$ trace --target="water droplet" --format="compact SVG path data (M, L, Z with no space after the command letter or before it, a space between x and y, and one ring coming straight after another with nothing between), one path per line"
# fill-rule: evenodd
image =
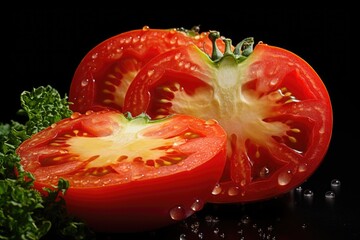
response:
M231 196L235 196L239 194L240 192L240 191L239 187L235 186L237 187L230 187L228 190L228 195Z
M212 189L212 194L215 195L217 195L221 193L222 192L222 188L221 188L220 184L216 184L213 190Z
M304 194L303 192L304 197L308 198L312 198L314 195L313 191L309 189L304 190Z
M307 164L300 164L298 168L298 171L301 172L305 172L307 169Z
M187 238L186 239L186 234L182 233L184 234L180 234L179 240L186 240Z
M263 167L260 171L260 175L261 177L265 177L269 175L270 171L267 167Z
M214 119L210 119L206 121L205 124L208 125L214 125L219 123Z
M246 215L242 217L240 221L242 222L240 223L247 224L250 222L250 217Z
M327 191L325 194L325 198L330 199L334 199L335 197L335 193L332 191Z
M81 86L83 87L87 86L89 82L89 79L84 79L83 81L82 79Z
M281 173L280 173L278 177L278 183L280 186L284 186L288 184L291 180L293 175L292 175L291 171L285 171Z
M94 53L91 57L92 59L96 59L98 57L98 53Z
M146 25L145 26L144 25L142 29L143 31L147 31L151 28L147 25Z
M171 218L174 220L182 220L186 218L186 213L184 207L180 206L175 206L177 207L172 208L169 213Z
M191 209L194 211L199 211L203 208L204 204L204 202L198 199L196 200L195 201L191 206Z
M81 116L81 113L77 112L73 112L71 116L70 117L71 119L75 119Z
M93 110L89 110L85 112L85 115L90 115L95 112Z
M52 123L54 124L51 124L51 128L55 128L57 124L56 123Z
M333 179L331 182L331 187L339 187L341 184L340 180L336 179Z
M154 74L155 70L153 69L152 69L147 72L147 76L150 77Z

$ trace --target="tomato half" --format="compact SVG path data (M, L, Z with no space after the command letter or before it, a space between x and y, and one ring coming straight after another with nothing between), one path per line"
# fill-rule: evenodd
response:
M125 100L124 111L129 111L135 116L140 113L145 112L155 119L176 113L186 114L205 119L216 119L228 134L227 148L227 165L221 180L213 191L211 202L244 202L268 199L287 192L305 181L317 168L326 154L332 134L333 119L331 102L327 89L320 77L308 63L297 55L285 49L260 43L253 46L253 38L248 38L232 52L228 46L223 54L209 56L194 45L185 46L162 54L151 60L138 74L129 87ZM232 42L227 38L227 44Z
M152 29L147 26L143 28L121 33L105 40L96 46L87 53L78 66L72 80L69 93L70 109L73 111L84 113L88 110L98 110L104 108L112 108L122 110L124 98L128 87L132 80L143 65L155 56L163 52L182 46L194 43L204 51L210 54L212 51L212 42L207 38L208 32L199 33L199 29L195 26L192 30L187 30L182 28L176 29ZM224 44L219 40L219 47L223 50Z
M226 160L226 134L222 127L214 120L205 121L191 116L178 115L160 120L150 120L145 114L134 118L128 117L117 111L103 110L84 114L74 113L73 118L65 119L38 133L22 143L17 150L23 167L35 177L34 187L40 191L45 187L52 188L62 178L69 181L70 186L63 196L69 213L82 219L97 232L126 232L152 230L180 221L201 209L210 196L211 191L221 176Z

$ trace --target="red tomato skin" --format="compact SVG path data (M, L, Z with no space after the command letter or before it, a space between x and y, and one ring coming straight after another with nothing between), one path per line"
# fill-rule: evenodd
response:
M89 51L80 62L74 74L71 84L69 94L70 110L77 112L84 113L88 110L100 110L104 108L113 108L121 111L123 106L123 97L126 93L127 87L138 71L151 59L159 54L172 49L194 43L208 54L211 54L212 48L212 42L207 38L208 32L196 33L188 34L183 31L174 29L154 29L144 26L143 28L121 33L105 40ZM220 49L224 49L224 43L219 40L218 43Z
M160 105L170 114L178 113L194 115L200 118L214 118L227 130L232 131L234 125L247 125L236 132L227 132L229 139L228 149L236 149L228 154L228 160L223 176L209 201L216 203L251 202L269 199L286 193L303 183L314 173L325 157L332 136L333 118L331 99L324 83L312 67L303 59L297 55L283 48L259 43L248 58L237 65L239 74L237 79L242 79L246 84L235 85L230 89L241 89L242 93L249 94L232 101L225 101L226 105L222 105L205 108L211 100L214 90L220 83L216 81L221 63L214 63L202 53L197 50L195 46L188 46L164 53L156 57L143 68L130 85L125 99L124 110L128 111L135 115L146 111L153 119L158 117L157 112L159 103L158 98L167 104ZM284 136L272 136L268 133L258 136L257 127L264 123L278 122L289 127ZM267 115L259 115L263 122L254 127L253 122L258 120L241 122L253 109ZM257 159L255 151L248 147L247 137L252 145L260 147L263 158ZM265 100L272 104L268 109L264 108L264 96L269 95L271 100L271 94L279 98L275 103L270 100ZM158 89L167 87L174 91L170 98L165 94L158 94ZM199 86L207 90L201 92L209 94L201 98L196 95L196 90ZM260 166L271 170L267 176L259 176ZM201 101L201 108L192 107L186 104L191 102L193 106L197 104L196 98ZM231 121L238 115L238 124L230 124L227 120ZM248 102L256 104L249 106L245 112L237 112L247 106ZM241 102L246 99L238 108L231 102ZM147 74L152 68L155 72L151 77ZM290 132L298 132L295 140ZM181 101L176 102L177 93L180 97ZM228 95L230 99L236 94ZM267 127L260 131L268 131ZM177 57L180 61L173 61ZM233 109L225 112L224 109ZM210 115L214 112L219 115ZM292 103L287 104L286 99ZM259 94L255 99L254 94ZM231 138L235 134L237 138Z
M190 216L201 209L209 197L214 185L218 180L217 176L221 176L222 168L220 163L226 154L223 150L213 160L205 163L197 168L187 172L182 172L156 179L150 179L146 181L135 181L121 185L116 185L107 187L88 189L76 189L70 188L64 197L66 201L68 212L85 220L88 225L97 232L137 232L155 230L176 223ZM173 219L170 211L180 207L178 215L178 219Z
M119 179L128 178L126 174L118 173L106 178L83 174L82 166L88 162L80 158L81 161L59 162L52 166L40 166L44 158L53 157L59 161L61 157L60 152L70 151L68 147L69 143L61 145L62 136L69 136L71 132L76 132L87 138L101 138L111 136L113 132L117 133L121 127L116 124L121 113L113 110L104 110L97 112L82 114L75 113L72 118L62 120L56 124L40 132L22 143L17 150L25 170L33 173L35 177L34 188L46 195L44 188L53 188L54 184L46 180L58 174L65 179L80 173L83 178L71 178L70 186L63 196L65 200L68 213L83 220L96 232L134 232L154 230L180 221L200 210L207 201L213 188L221 176L226 161L226 132L214 121L207 122L188 116L177 115L166 121L160 120L159 126L150 124L150 128L141 131L144 137L149 137L148 141L175 136L183 131L198 133L195 138L191 138L185 143L178 146L181 151L190 156L175 165L160 167L156 169L150 168L146 171L144 165L131 171L139 171L140 176L129 180L124 180L120 183L110 183ZM201 141L204 145L195 145ZM56 149L60 144L63 148ZM86 136L82 133L92 133ZM104 181L103 185L96 183ZM116 154L121 155L121 150ZM53 174L49 173L52 168ZM131 130L135 128L132 124ZM176 129L180 129L178 133Z

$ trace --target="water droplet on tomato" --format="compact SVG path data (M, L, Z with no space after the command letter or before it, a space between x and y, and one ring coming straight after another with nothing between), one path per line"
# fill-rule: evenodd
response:
M259 175L262 177L265 177L269 175L270 171L267 167L263 167L260 171Z
M85 115L90 115L95 112L93 110L89 110L85 112Z
M52 123L54 124L51 124L51 128L55 128L57 124L56 123Z
M203 208L204 204L204 202L198 199L196 200L195 201L191 206L191 209L194 211L199 211Z
M301 172L305 172L307 169L307 165L305 162L304 164L300 164L298 168L298 171Z
M82 79L81 86L83 87L87 86L89 82L89 79L84 79L83 81Z
M171 218L174 220L182 220L186 218L186 213L184 207L180 206L175 206L177 207L172 208L169 213Z
M281 173L280 173L278 177L278 183L280 186L284 186L288 184L291 180L293 175L292 175L291 171L285 171Z
M98 57L98 53L94 53L91 57L92 59L96 59Z
M210 125L214 125L219 123L214 119L210 119L206 121L205 124Z
M177 41L177 37L174 37L170 39L170 44L172 44L172 45L176 43Z
M72 119L75 119L80 117L81 115L81 113L77 112L76 112L72 113L73 114L69 117Z
M151 28L147 25L146 25L145 26L144 25L142 29L143 31L147 31Z
M239 187L235 186L237 187L230 187L228 190L228 195L231 196L235 196L239 194L240 192L240 191Z
M147 76L150 77L154 74L155 70L153 69L152 69L147 72Z
M214 195L217 195L221 193L222 192L222 188L221 188L220 184L216 184L212 191L213 196Z

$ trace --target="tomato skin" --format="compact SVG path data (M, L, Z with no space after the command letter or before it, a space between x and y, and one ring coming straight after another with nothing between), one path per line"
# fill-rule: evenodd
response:
M166 29L154 29L144 26L143 28L121 33L105 40L96 46L88 52L79 64L74 74L71 84L69 93L70 109L77 112L84 113L88 110L99 110L105 108L113 108L121 111L123 106L123 97L125 96L127 88L138 71L151 59L159 54L172 49L194 43L207 53L211 55L212 47L212 42L207 38L208 32L204 32L200 33L188 30ZM219 40L219 48L223 50L224 44Z
M150 61L138 74L129 87L124 104L124 111L129 111L135 116L140 113L145 112L153 118L160 118L169 114L188 114L204 119L212 118L217 120L228 133L227 164L218 186L214 189L212 197L209 201L217 203L248 202L263 200L281 195L300 185L314 173L326 155L332 135L333 117L331 102L326 87L317 73L306 61L288 50L262 43L258 43L246 60L239 63L231 56L227 56L216 63L194 46L187 46L161 54Z
M128 119L117 110L103 110L84 114L74 113L73 118L65 119L31 137L22 143L17 150L23 167L35 177L34 188L45 194L42 188L53 188L60 177L69 181L70 186L63 196L69 213L82 219L93 229L98 232L129 232L153 230L183 220L202 208L210 196L210 192L221 176L226 160L226 133L216 121L207 121L188 116L178 115L154 122L143 116ZM153 161L156 165L151 165Z

